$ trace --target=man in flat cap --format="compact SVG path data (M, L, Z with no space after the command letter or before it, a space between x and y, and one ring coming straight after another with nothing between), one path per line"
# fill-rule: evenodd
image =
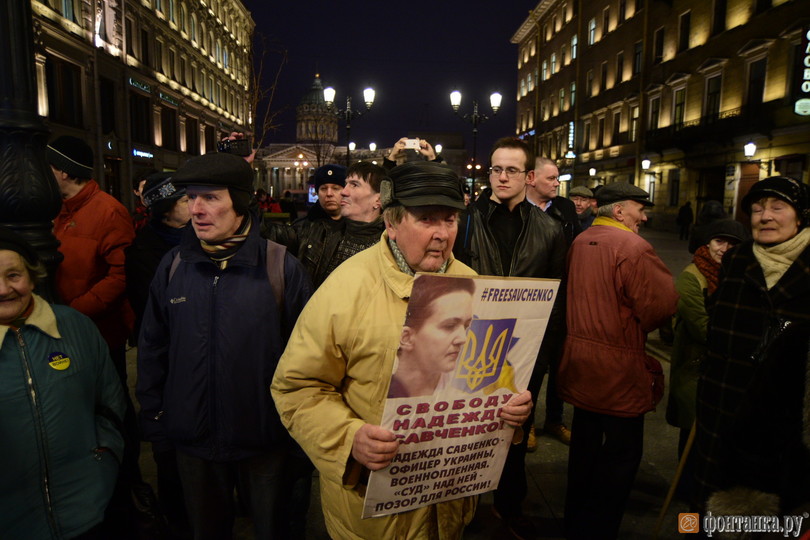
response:
M593 192L584 186L576 186L569 191L569 199L573 202L581 230L585 230L591 226L596 216L592 208L592 202L594 198Z
M191 158L172 177L172 185L186 189L192 226L185 229L179 245L167 253L161 261L151 285L139 339L137 396L140 402L144 437L154 443L169 442L174 446L189 519L195 539L230 538L234 518L233 491L237 484L252 512L256 538L291 538L299 534L286 528L292 520L302 521L301 509L284 506L294 500L289 472L295 470L293 443L276 414L268 388L290 330L311 293L311 284L299 262L281 247L259 237L258 217L252 208L252 169L242 158L223 152Z
M316 292L299 319L273 379L272 393L283 422L320 471L321 500L327 529L331 538L345 539L424 538L460 538L464 526L473 518L477 497L467 497L383 517L361 519L364 492L369 472L389 466L396 454L399 443L394 434L380 426L415 272L474 275L471 269L453 258L452 249L457 233L458 212L464 208L461 181L448 167L430 162L412 162L395 167L383 181L380 192L386 229L378 244L355 255L335 270ZM532 403L528 390L516 396L502 409L502 420L517 427L526 420Z
M597 195L598 215L592 226L574 240L569 253L567 324L568 334L558 376L558 388L562 397L574 406L565 513L566 539L617 538L624 509L642 456L644 414L654 409L663 394L663 374L660 364L645 353L646 334L656 328L676 311L677 299L673 277L650 244L638 235L640 225L646 221L645 208L653 206L646 191L627 183L614 183L601 189Z

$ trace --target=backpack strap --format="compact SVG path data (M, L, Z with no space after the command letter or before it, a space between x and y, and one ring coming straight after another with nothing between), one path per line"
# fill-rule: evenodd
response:
M178 250L173 259L169 270L168 281L169 282L171 281L173 276L175 273L180 262L180 255L179 250Z
M267 276L280 313L283 313L283 304L285 287L284 264L286 253L286 247L273 241L267 240L266 261ZM170 282L178 267L181 261L179 250L173 258L169 271L168 280Z
M284 265L286 253L286 246L267 239L266 262L266 266L268 278L280 313L283 313L283 306L285 287Z

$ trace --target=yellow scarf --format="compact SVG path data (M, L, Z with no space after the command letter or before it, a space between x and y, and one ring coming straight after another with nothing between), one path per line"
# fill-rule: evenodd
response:
M767 289L770 290L781 278L788 269L798 257L810 244L810 228L804 228L794 237L781 243L768 247L755 243L753 246L753 252L763 271L765 277Z
M614 227L633 233L633 231L622 223L612 218L604 216L599 216L593 221L592 226L597 226L601 225Z

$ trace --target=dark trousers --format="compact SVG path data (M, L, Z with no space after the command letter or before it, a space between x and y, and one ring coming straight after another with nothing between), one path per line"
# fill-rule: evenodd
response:
M573 540L585 539L590 540L613 539L617 537L625 506L630 494L642 455L644 417L623 418L591 412L575 407L572 425L572 438L569 452L568 483L565 506L566 539Z
M256 539L260 540L298 537L299 531L291 532L288 526L291 520L305 522L306 506L301 514L301 478L294 478L295 474L301 475L301 471L291 459L290 453L286 449L271 452L233 462L212 462L177 451L177 461L189 520L195 540L226 540L231 538L235 513L234 490L238 484L240 497L252 514ZM307 487L306 497L308 506L309 492ZM309 482L311 482L311 469L309 469ZM293 498L299 504L291 504Z
M522 504L528 491L525 467L525 460L528 437L528 431L532 424L532 419L530 418L523 424L524 436L519 444L510 445L498 487L494 493L494 507L503 518L508 519L522 514Z

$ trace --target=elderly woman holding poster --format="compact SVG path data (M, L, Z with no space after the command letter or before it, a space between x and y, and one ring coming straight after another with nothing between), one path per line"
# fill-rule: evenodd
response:
M408 303L408 310L400 341L400 345L397 355L397 367L390 384L388 398L395 398L431 395L438 389L447 386L447 381L456 366L456 362L465 342L466 334L472 318L472 297L476 287L472 279L464 278L454 278L427 280L417 278L420 282L425 281L424 286L415 289Z
M392 432L379 426L384 408L415 272L473 275L474 271L452 258L452 247L456 237L458 211L464 209L461 181L449 168L430 162L405 163L391 170L391 180L385 178L380 192L386 228L379 243L347 260L332 273L301 314L270 386L283 423L319 469L323 512L330 537L339 539L426 538L460 538L465 525L474 517L476 497L465 497L387 516L361 520L368 473L389 466L400 444ZM514 396L501 412L502 420L517 427L529 417L531 394L524 392Z

